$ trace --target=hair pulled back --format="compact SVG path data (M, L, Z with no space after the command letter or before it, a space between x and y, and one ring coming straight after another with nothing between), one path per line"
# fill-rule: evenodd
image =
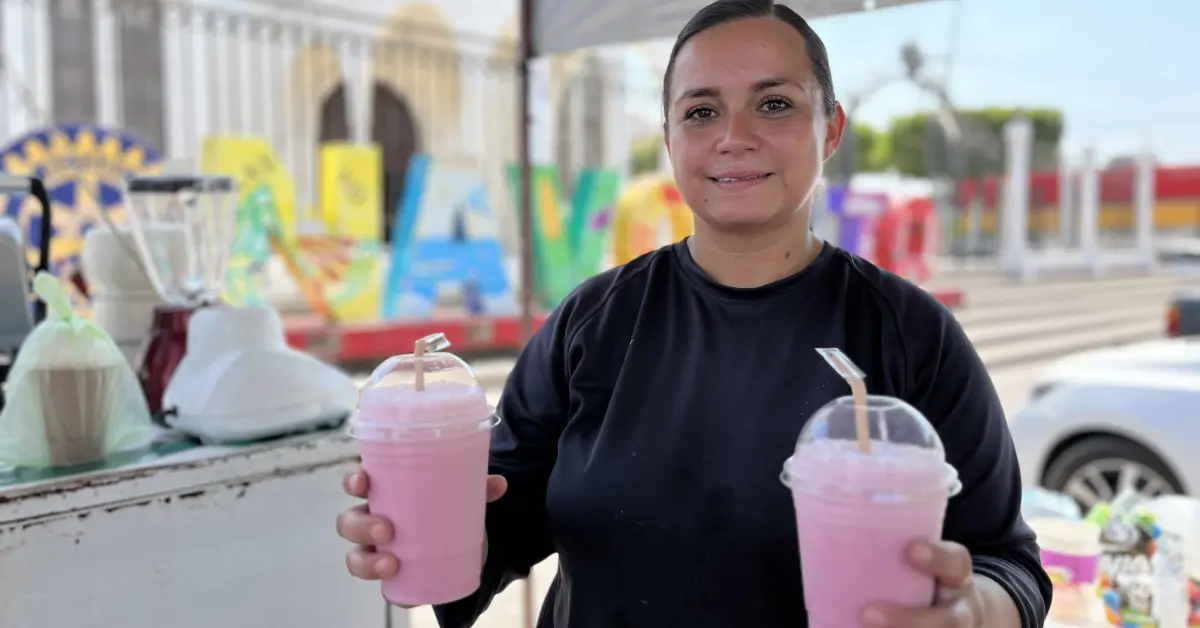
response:
M786 23L795 29L804 38L812 69L822 94L821 107L825 116L832 117L836 110L836 99L827 52L823 42L807 21L790 8L770 0L717 0L698 11L681 30L672 48L663 80L663 107L664 119L669 119L670 89L675 62L680 49L695 35L717 26L744 19L764 17L773 17Z

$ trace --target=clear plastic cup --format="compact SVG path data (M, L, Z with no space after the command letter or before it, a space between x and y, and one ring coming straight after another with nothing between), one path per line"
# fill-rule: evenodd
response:
M870 451L862 452L857 436L854 397L840 397L818 410L802 430L794 454L785 461L782 480L791 489L795 508L807 614L811 628L848 628L861 625L861 612L871 602L887 602L924 607L933 604L935 579L910 567L906 549L915 540L940 540L948 499L962 488L954 468L946 463L942 444L932 425L913 406L893 397L869 395L865 398Z
M409 606L447 603L466 597L479 588L485 533L486 480L491 429L499 422L471 368L457 356L440 351L450 344L439 334L428 338L428 353L395 356L381 363L361 390L358 410L349 421L348 432L358 440L363 468L369 477L368 507L371 513L390 520L396 531L392 542L378 546L378 550L396 555L401 565L398 575L382 582L382 596L393 604Z

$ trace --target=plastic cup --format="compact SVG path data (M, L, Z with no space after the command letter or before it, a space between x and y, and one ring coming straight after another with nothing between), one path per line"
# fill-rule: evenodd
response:
M1049 576L1054 587L1053 600L1048 619L1063 626L1077 626L1083 628L1102 624L1105 618L1101 599L1096 591L1101 551L1101 527L1089 521L1039 517L1029 519L1028 524L1037 535L1042 565Z
M121 369L116 365L103 366L73 366L37 368L29 372L28 380L32 390L36 391L41 410L50 462L53 467L64 467L92 463L105 458L109 425L117 405Z
M856 438L854 398L847 396L836 399L817 411L802 431L794 453L784 464L782 480L791 489L796 513L801 566L804 574L804 599L811 628L849 628L860 626L864 607L876 601L916 606L930 606L934 603L935 583L933 577L913 569L907 558L907 547L916 540L940 540L948 499L961 489L955 469L945 462L943 447L933 427L918 411L899 399L883 396L866 396L870 451L863 453Z
M390 603L407 606L447 603L464 598L479 588L482 567L490 429L499 423L469 365L450 353L393 356L379 366L361 391L358 410L349 421L348 432L358 440L363 469L369 477L368 510L373 514L390 520L395 530L393 541L376 549L397 556L401 566L397 575L382 582L382 596Z

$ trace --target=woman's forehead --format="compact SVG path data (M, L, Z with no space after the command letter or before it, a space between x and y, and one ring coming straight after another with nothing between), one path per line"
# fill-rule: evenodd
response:
M683 46L676 57L672 83L673 90L680 94L686 90L732 88L752 89L758 82L771 78L782 78L805 87L812 78L811 65L803 36L788 24L773 18L753 18L723 24L698 33Z

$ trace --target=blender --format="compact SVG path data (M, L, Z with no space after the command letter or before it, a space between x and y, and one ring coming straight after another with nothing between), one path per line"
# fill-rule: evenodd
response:
M158 307L139 373L152 409L169 426L211 443L251 441L341 423L357 406L357 387L345 373L287 346L282 322L276 310L267 306L231 306L220 301L234 238L238 196L234 180L220 176L156 176L137 176L128 180L129 228L146 274L165 305Z
M236 209L236 185L230 177L168 176L134 176L127 181L127 209L130 231L141 265L163 304L154 309L149 339L141 356L138 373L152 413L162 413L165 391L186 351L188 327L193 311L218 303L233 238L233 221Z

